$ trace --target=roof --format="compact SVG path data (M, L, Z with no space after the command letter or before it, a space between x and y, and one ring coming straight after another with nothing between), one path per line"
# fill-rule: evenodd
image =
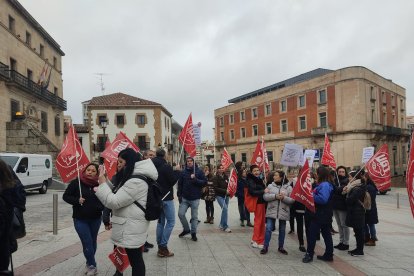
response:
M81 124L73 124L73 125L75 129L76 133L89 133L89 127L85 125ZM64 132L67 133L68 133L69 129L68 125L66 123L64 126Z
M44 36L46 40L50 43L50 45L54 47L58 53L62 56L65 56L65 53L62 51L60 46L46 31L31 15L17 0L8 0L11 5L25 18L40 34Z
M119 92L111 94L97 97L93 97L87 105L90 107L96 106L103 107L101 106L112 107L127 106L146 107L144 106L152 107L156 106L161 107L170 117L172 114L160 104L156 102L151 101L136 97L132 96Z
M333 72L333 70L327 69L319 68L299 75L277 83L271 85L254 91L248 93L229 100L228 99L228 103L235 103L239 102L267 93L289 86L293 85L297 83L305 81Z

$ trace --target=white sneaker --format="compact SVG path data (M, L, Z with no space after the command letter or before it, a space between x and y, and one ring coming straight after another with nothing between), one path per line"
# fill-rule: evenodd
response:
M227 233L231 233L232 232L230 228L226 228L224 231Z
M87 270L88 270L86 274L88 276L93 276L97 274L98 272L97 273L97 268L92 265L90 266L89 266Z
M258 248L258 244L254 241L251 241L251 246L254 248Z
M262 243L261 245L257 245L258 250L259 249L263 249L264 245Z

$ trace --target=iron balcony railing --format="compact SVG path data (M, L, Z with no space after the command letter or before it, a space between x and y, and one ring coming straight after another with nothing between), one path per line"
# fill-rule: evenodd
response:
M67 109L67 102L53 93L42 87L36 83L14 70L9 70L8 66L0 62L0 76L6 78L9 82L17 85L21 89L26 92L27 92L31 95L33 95L38 98L58 107L66 111Z

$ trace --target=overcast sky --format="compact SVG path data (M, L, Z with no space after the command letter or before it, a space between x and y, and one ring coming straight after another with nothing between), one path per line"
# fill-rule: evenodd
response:
M275 0L264 1L260 0L233 1L215 0L206 1L186 0L181 1L139 0L18 0L61 46L66 55L63 59L63 73L64 97L68 104L67 114L72 116L76 124L82 122L81 102L101 94L99 78L95 73L103 73L106 94L121 92L162 104L173 114L173 118L183 126L190 112L193 112L193 122L202 122L202 139L213 139L214 109L228 105L227 100L317 68L336 69L356 65L363 66L396 83L406 89L407 115L414 115L414 38L413 34L414 18L414 1L402 0L387 1Z

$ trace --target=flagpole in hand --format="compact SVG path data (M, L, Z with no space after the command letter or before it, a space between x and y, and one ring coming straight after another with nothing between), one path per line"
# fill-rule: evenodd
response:
M81 188L80 176L79 167L79 163L77 151L76 146L76 139L73 139L75 154L76 163L78 179L78 185L79 189L80 197L79 201L81 206L83 205L83 201L81 202L82 197L83 199ZM72 124L72 137L75 137L74 131L74 127Z

